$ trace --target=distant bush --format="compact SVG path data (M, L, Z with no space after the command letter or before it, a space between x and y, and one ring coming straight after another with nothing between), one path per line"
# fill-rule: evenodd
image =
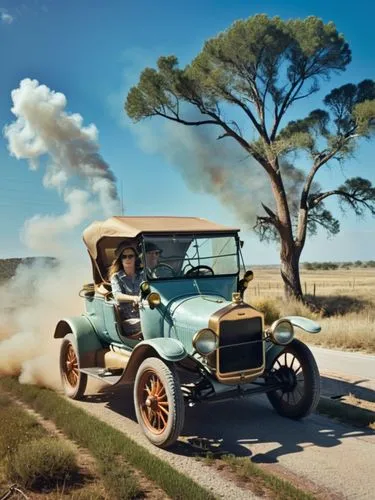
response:
M15 276L18 266L25 266L30 267L36 264L40 264L46 267L52 269L56 267L59 263L57 259L53 257L28 257L24 258L16 258L0 259L0 284L4 283L11 279Z
M329 270L344 269L348 269L352 267L362 268L375 267L375 261L371 260L372 261L362 261L358 260L353 262L342 262L338 263L329 261L330 262L306 262L302 263L302 267L306 270Z
M57 485L70 482L74 477L78 475L78 467L74 450L65 443L57 440L51 442L51 437L34 440L28 443L21 443L16 450L8 460L7 466L9 477L14 481L29 489L40 490L48 490L55 489Z

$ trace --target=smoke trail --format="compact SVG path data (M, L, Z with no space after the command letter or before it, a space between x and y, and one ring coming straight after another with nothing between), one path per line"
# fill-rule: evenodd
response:
M10 154L18 159L26 159L33 170L38 169L41 158L47 155L48 160L43 181L44 187L56 189L70 208L64 216L36 216L26 223L27 240L31 243L37 241L32 232L39 234L42 227L52 227L54 235L79 225L91 213L88 209L88 201L90 197L99 201L98 208L107 216L119 213L120 206L117 193L115 176L99 153L98 138L98 130L94 124L83 126L83 117L76 113L70 114L65 111L67 100L63 94L52 90L38 82L27 78L21 81L19 87L11 92L13 106L11 110L17 120L4 128L4 134L7 140ZM74 181L74 189L69 185ZM81 188L81 195L76 189Z
M39 258L32 266L22 265L18 266L16 274L12 280L0 289L1 312L0 319L0 375L18 375L21 382L26 383L35 383L54 388L60 388L58 353L58 341L53 339L53 334L56 324L62 317L81 314L82 308L77 294L83 282L88 280L87 267L78 264L74 267L66 261L51 266L51 263Z
M233 140L229 138L217 140L220 130L210 126L190 127L175 124L167 121L157 128L147 123L138 124L134 126L129 124L132 131L136 136L139 146L146 152L152 154L160 154L179 171L187 184L192 191L206 193L218 198L223 206L235 213L239 220L249 228L255 223L256 216L261 210L260 203L273 204L270 184L266 175L260 165L253 159Z
M134 134L141 149L150 154L160 154L175 168L179 171L188 186L192 191L206 193L218 199L223 206L236 215L239 224L246 230L252 229L258 215L265 215L261 203L276 211L275 201L272 191L269 177L263 169L234 139L228 138L217 140L221 129L210 126L191 127L180 124L164 121L163 125L157 128L149 123L126 124ZM306 175L304 171L295 167L286 159L280 161L284 184L292 216L298 215L299 202L302 188ZM200 119L195 115L187 117L193 121ZM315 182L312 189L317 190L319 186Z
M71 248L74 244L73 229L85 221L89 222L97 214L112 215L118 213L119 209L115 176L99 153L98 132L94 124L83 127L83 118L78 114L70 114L65 111L67 102L64 95L53 91L35 80L25 79L12 93L13 106L12 111L16 118L15 122L5 127L4 131L10 154L19 159L27 159L31 169L38 169L43 157L47 157L43 184L46 189L55 189L65 203L66 211L60 215L35 215L25 221L20 237L28 247L37 250L44 255L59 255L58 265L51 266L49 261L37 260L32 266L20 265L13 279L0 288L0 374L18 375L21 382L38 384L60 389L59 370L59 341L52 339L56 324L62 318L81 314L83 309L82 300L77 295L84 282L92 281L89 264L82 254Z

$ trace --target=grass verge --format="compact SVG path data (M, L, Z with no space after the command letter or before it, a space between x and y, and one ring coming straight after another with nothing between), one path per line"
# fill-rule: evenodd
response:
M103 478L106 489L111 493L111 498L133 498L142 494L136 481L131 472L121 462L121 458L142 472L149 479L158 485L171 497L175 499L213 499L212 494L162 460L156 457L119 431L89 415L83 410L72 405L62 397L50 390L34 386L20 385L15 378L8 377L0 378L0 385L5 390L9 391L46 418L51 420L71 439L88 450L97 461L99 471Z
M40 491L53 490L59 485L74 484L75 480L78 476L79 472L75 451L66 443L48 436L40 439L36 439L26 443L19 444L16 451L11 454L7 462L7 471L10 478L17 483L28 489Z
M88 492L92 492L92 486L89 482L89 478L80 471L75 450L63 440L50 434L35 418L17 405L6 395L0 393L0 491L5 492L10 487L10 482L15 483L20 487L33 492L48 492L50 499L55 498L54 492L62 490L72 498L83 498Z
M231 454L227 454L215 455L208 451L202 458L207 465L211 465L222 471L227 470L230 474L234 474L236 478L248 484L252 492L260 497L271 498L275 500L315 500L315 496L295 486L288 481L266 471L258 465L253 463L249 458L237 457Z
M265 471L260 467L253 463L249 459L228 455L223 457L223 460L230 468L234 472L241 478L250 482L253 488L254 492L263 495L267 490L272 492L272 498L279 500L314 500L314 496L296 487L289 482Z
M317 409L318 413L334 418L344 423L350 424L362 428L367 427L371 429L375 429L375 413L369 410L348 404L339 400L334 400L327 397L321 397Z

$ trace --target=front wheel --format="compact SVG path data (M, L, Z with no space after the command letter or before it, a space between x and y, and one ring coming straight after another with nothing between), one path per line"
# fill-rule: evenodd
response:
M70 333L63 338L60 351L60 372L63 388L66 395L72 399L81 399L84 394L87 384L87 375L79 371L79 365L78 352L76 342L74 335Z
M295 338L276 358L273 363L270 374L270 379L282 383L282 388L267 393L268 398L274 408L280 415L297 419L305 417L314 411L319 401L320 393L320 377L318 368L315 360L309 348L303 343Z
M134 396L135 410L138 422L148 439L155 445L162 448L166 448L174 444L181 432L184 422L184 416L185 410L183 397L178 376L174 367L166 365L163 361L157 358L147 358L141 364L136 375L134 387Z

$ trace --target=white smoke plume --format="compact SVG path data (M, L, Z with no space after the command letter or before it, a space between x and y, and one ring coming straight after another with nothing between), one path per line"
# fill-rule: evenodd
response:
M26 239L32 248L39 249L31 245L36 241L41 229L49 226L56 238L60 233L77 226L90 215L93 206L88 204L90 197L95 202L99 201L98 206L104 217L119 213L120 209L115 176L99 153L98 131L94 123L83 127L83 117L78 113L71 114L66 111L67 101L63 93L53 91L35 80L27 79L21 80L19 88L12 91L13 106L11 110L17 120L4 128L4 134L7 140L10 154L18 159L27 159L31 169L37 169L43 156L48 156L43 183L45 187L56 189L68 206L68 212L62 216L35 216L25 224Z
M27 160L32 170L46 164L43 182L44 188L57 190L66 207L65 214L35 215L25 221L20 237L30 249L38 250L41 255L59 256L51 266L51 259L37 259L32 266L19 265L15 277L0 288L0 375L18 375L21 383L32 383L60 389L59 366L59 341L52 338L59 319L82 314L84 307L83 300L77 295L83 283L92 281L90 264L82 249L81 253L74 250L75 238L74 229L84 222L88 224L100 213L101 218L119 213L115 176L99 153L98 131L95 125L83 126L83 118L78 114L70 114L65 110L67 102L64 95L53 91L35 80L25 79L12 93L13 106L12 111L16 118L15 122L5 127L4 134L7 140L10 154L19 159ZM41 161L46 156L47 162Z
M59 341L53 338L54 330L58 321L64 317L81 314L83 305L78 297L78 292L83 282L89 279L87 271L88 266L78 264L74 267L65 261L52 266L50 261L39 259L32 266L20 265L13 279L0 289L1 312L0 317L0 375L18 375L20 382L38 384L58 389L60 388L58 351Z

